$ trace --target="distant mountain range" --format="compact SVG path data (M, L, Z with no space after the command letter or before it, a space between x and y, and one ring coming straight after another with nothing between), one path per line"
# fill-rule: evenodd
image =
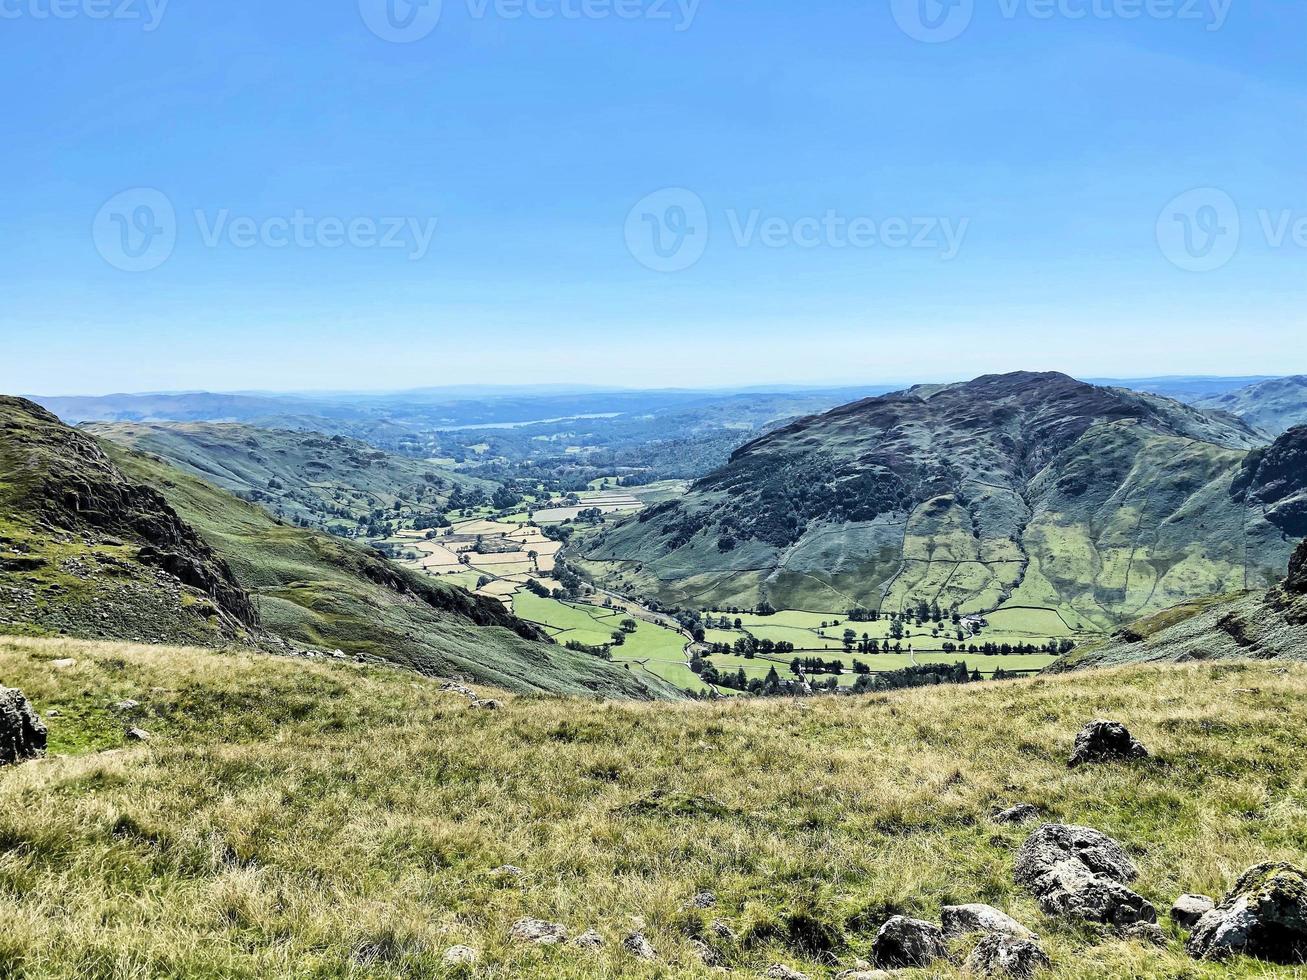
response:
M776 607L838 612L859 605L896 610L924 598L973 612L1014 605L1055 609L1070 626L1106 628L1202 595L1269 587L1282 575L1300 527L1293 500L1307 482L1307 470L1275 471L1265 435L1232 415L1207 413L1161 396L1087 384L1056 373L988 376L966 384L924 386L855 403L788 426L739 448L727 465L697 482L688 497L644 512L590 543L586 556L597 574L620 574L663 604L713 608L769 602Z
M1269 435L1276 436L1296 426L1307 424L1307 375L1267 380L1231 392L1210 395L1196 400L1194 404L1207 409L1230 412Z

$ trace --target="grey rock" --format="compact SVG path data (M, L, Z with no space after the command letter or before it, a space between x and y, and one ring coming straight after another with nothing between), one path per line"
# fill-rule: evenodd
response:
M1029 889L1055 866L1069 860L1079 863L1095 874L1103 875L1123 884L1131 883L1138 875L1136 867L1120 844L1097 830L1076 825L1046 824L1032 833L1018 851L1014 872L1016 882Z
M597 949L601 948L605 945L605 941L602 935L595 930L590 929L575 938L574 945L584 949Z
M809 976L791 968L783 964L772 964L767 970L764 975L769 980L810 980Z
M1051 966L1049 957L1040 945L1032 940L1001 934L992 934L985 937L973 950L965 962L965 969L974 973L991 976L1008 976L1020 978L1030 978L1037 970Z
M696 957L706 966L716 966L720 965L721 959L720 955L710 946L701 940L696 939L692 939L689 944Z
M1147 922L1136 922L1125 927L1121 932L1123 938L1158 947L1165 947L1167 943L1167 938L1160 926L1155 923Z
M1184 928L1192 930L1204 916L1215 908L1216 902L1211 898L1206 896L1186 894L1177 899L1171 910L1171 917L1174 922Z
M1137 922L1157 922L1154 906L1125 886L1137 877L1137 869L1117 842L1095 830L1079 826L1051 824L1038 828L1018 851L1014 874L1016 882L1031 891L1046 914L1070 917L1124 927Z
M639 959L650 961L656 959L656 952L652 945L642 933L636 932L627 936L623 941L622 945L626 952Z
M1040 814L1037 808L1030 804L1020 803L997 813L994 818L995 822L1002 824L1020 824L1038 819Z
M457 945L448 949L443 955L442 960L443 964L447 966L468 965L475 964L479 958L477 951L465 945Z
M945 906L941 911L942 929L945 937L950 939L971 933L1004 934L1025 939L1034 939L1034 933L1003 912L990 906L982 904L968 904L957 906Z
M515 941L540 945L554 945L564 942L567 938L567 930L565 926L528 917L523 917L515 922L510 931L510 938Z
M1307 964L1307 871L1286 863L1264 863L1244 872L1220 904L1202 917L1187 942L1186 949L1195 958L1218 961L1240 954L1284 965Z
M488 710L500 710L503 706L501 702L491 699L479 700L472 702L471 707L475 709Z
M714 893L710 891L704 891L697 894L685 903L684 909L706 909L714 907L717 903L717 899Z
M0 764L11 764L24 762L44 756L47 744L47 729L21 691L0 687Z
M1069 760L1070 766L1075 767L1079 765L1129 761L1147 757L1148 753L1144 746L1133 737L1125 726L1117 722L1097 720L1086 725L1076 737L1073 752Z
M505 865L493 869L490 873L492 877L511 879L520 879L526 877L526 872L522 869L518 867L510 865Z
M141 743L148 742L152 739L152 735L148 731L134 727L126 730L125 736L128 741Z
M121 701L117 702L112 705L113 710L124 712L132 711L141 707L141 702L130 699L126 699Z
M76 666L77 662L76 659L70 658L65 658L50 661L51 666L57 669L68 669Z
M890 969L926 966L947 953L942 930L933 924L903 916L894 916L881 927L873 943L872 952L872 963L879 968Z

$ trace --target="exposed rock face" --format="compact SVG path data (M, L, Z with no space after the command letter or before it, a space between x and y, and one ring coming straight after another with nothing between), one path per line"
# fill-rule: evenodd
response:
M605 945L605 941L602 935L595 930L590 929L575 938L574 945L584 949L597 949L601 948Z
M1239 953L1281 964L1307 964L1307 871L1285 863L1266 863L1247 870L1238 880L1219 906L1202 916L1185 947L1193 957L1210 960L1222 960Z
M873 944L872 959L875 966L886 969L924 967L947 953L942 930L933 924L903 916L894 916L881 927Z
M442 962L447 966L470 965L476 963L479 957L475 949L462 945L449 948L442 957Z
M1128 761L1145 757L1149 754L1144 746L1133 737L1125 726L1116 722L1097 720L1088 724L1076 737L1074 750L1069 761L1070 766L1075 767L1080 765Z
M1206 913L1211 911L1215 906L1214 900L1206 896L1191 895L1187 894L1180 897L1174 904L1171 910L1171 919L1182 927L1188 929L1192 929Z
M1269 522L1291 537L1307 536L1307 426L1299 426L1284 433L1270 446L1255 449L1244 461L1241 474L1231 486L1231 496L1261 511Z
M974 949L967 959L965 966L968 971L982 975L1027 978L1032 976L1037 970L1051 966L1049 958L1040 945L1032 940L1001 934L991 934L983 939Z
M0 764L11 764L27 761L44 755L47 742L47 729L21 691L0 687Z
M1154 906L1125 886L1137 877L1137 870L1119 844L1097 831L1080 826L1051 824L1043 826L1029 837L1018 853L1014 873L1016 882L1034 894L1045 914L1066 916L1123 927L1139 922L1156 922Z
M567 940L567 930L565 926L528 917L524 917L516 921L510 930L510 938L518 942L530 943L538 945L556 945Z
M988 933L1003 934L1025 939L1033 939L1035 934L1003 912L990 906L982 904L968 904L959 906L945 906L942 910L942 930L945 937L950 939L971 933Z
M1288 575L1285 584L1286 591L1296 595L1307 595L1307 541L1303 541L1291 559Z

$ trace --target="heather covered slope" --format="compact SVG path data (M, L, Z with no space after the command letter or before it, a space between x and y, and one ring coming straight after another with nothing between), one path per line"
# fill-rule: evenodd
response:
M697 483L688 497L641 514L586 546L589 569L599 575L620 573L663 602L707 607L726 603L751 606L764 598L777 607L837 611L858 604L894 610L920 599L959 604L965 612L1011 605L1054 609L1071 625L1102 629L1200 595L1271 585L1279 578L1291 548L1286 531L1262 512L1257 478L1235 490L1260 436L1237 419L1206 414L1161 397L1088 385L1054 373L984 377L968 384L920 388L855 404L797 423L740 449L728 466ZM1290 481L1307 486L1307 472L1294 472Z
M1286 581L1268 591L1206 598L1182 604L1115 631L1110 637L1081 647L1049 669L1055 672L1124 664L1169 662L1176 663L1239 659L1307 661L1307 541L1294 554Z
M0 638L0 683L22 688L50 723L50 759L0 771L1 975L47 980L95 977L118 980L479 977L637 980L718 977L692 945L702 935L733 976L759 978L775 962L829 980L868 955L879 925L899 913L939 922L941 905L986 901L1038 932L1053 963L1040 980L1267 977L1292 974L1245 958L1221 965L1191 961L1166 910L1180 893L1221 894L1242 870L1267 859L1301 863L1307 848L1307 666L1245 663L1102 671L1031 681L966 685L860 698L649 705L506 697L501 712L478 711L436 683L388 669L181 650ZM1108 929L1047 916L1013 879L1015 853L1035 827L996 824L993 813L1024 800L1045 820L1088 825L1119 839L1141 871L1132 887L1159 909L1166 946L1124 940ZM1103 715L1124 721L1154 754L1135 764L1067 768L1072 739L1085 721ZM574 937L593 927L607 942L601 950L511 943L508 929L524 915L564 924ZM906 980L957 980L973 938L954 943L954 960L893 974ZM481 952L475 969L443 966L444 951L463 943ZM620 942L640 928L656 952L653 963L633 958ZM124 742L127 723L151 732L148 745ZM711 909L684 908L704 889L716 893ZM140 703L124 714L107 707L126 698ZM710 930L720 918L736 938Z
M366 529L375 514L400 526L432 526L448 507L452 493L493 493L495 486L416 460L383 452L357 440L308 432L261 428L239 424L199 423L121 423L92 424L82 428L101 438L166 459L171 464L289 521L335 532L353 534Z

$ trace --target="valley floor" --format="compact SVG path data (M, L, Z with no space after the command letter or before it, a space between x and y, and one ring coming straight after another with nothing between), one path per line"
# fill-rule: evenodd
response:
M502 711L479 710L435 682L394 670L153 647L0 638L0 683L23 689L50 725L50 758L0 771L0 975L27 978L296 977L694 977L714 975L694 955L689 936L720 916L740 937L715 943L729 971L749 978L780 962L825 979L867 953L878 926L894 912L938 920L940 904L982 901L1004 908L1043 936L1058 978L1288 976L1248 960L1221 968L1189 961L1170 922L1164 951L1044 917L1012 880L1013 854L1031 829L996 825L990 814L1019 800L1035 804L1048 819L1091 825L1123 841L1142 870L1137 889L1163 912L1184 891L1219 895L1240 871L1264 859L1302 862L1307 849L1307 666L1242 663L1119 670L856 698L642 705L506 696ZM1100 715L1124 721L1156 754L1138 765L1067 769L1071 739L1084 722ZM608 940L603 950L513 945L507 931L523 915L565 924L574 936L594 927ZM652 964L623 952L622 937L641 928L658 953ZM445 950L462 943L481 951L477 968L442 966ZM719 897L713 910L683 911L688 898L707 888ZM147 744L126 744L123 731L134 724L154 736ZM962 976L947 964L910 977ZM504 864L520 867L522 876L492 873Z

